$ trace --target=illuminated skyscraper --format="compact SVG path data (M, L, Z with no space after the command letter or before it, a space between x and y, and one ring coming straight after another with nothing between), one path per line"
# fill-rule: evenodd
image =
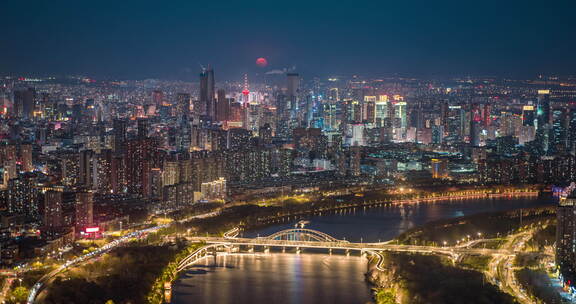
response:
M550 90L538 90L537 116L537 129L543 128L545 124L550 124L551 115L550 102Z

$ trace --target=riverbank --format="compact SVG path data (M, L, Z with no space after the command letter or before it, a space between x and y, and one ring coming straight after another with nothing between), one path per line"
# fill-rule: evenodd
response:
M265 202L236 204L220 207L218 216L178 224L171 230L175 231L191 231L196 233L221 234L228 230L239 226L246 230L255 229L288 222L294 222L313 216L321 216L327 214L362 208L405 206L409 207L421 204L433 204L441 202L459 202L468 200L512 198L537 198L540 192L537 188L524 187L520 188L509 187L505 188L488 188L458 189L446 189L445 192L432 193L410 189L405 189L399 192L375 191L335 196L321 197L315 199L305 196L288 197Z
M403 253L392 253L386 252L382 254L383 261L378 264L384 271L376 269L375 260L370 260L366 280L376 288L374 296L377 304L448 304L465 303L469 304L492 303L511 304L516 303L513 297L499 290L497 286L485 282L483 274L479 272L455 267L441 257L437 256Z

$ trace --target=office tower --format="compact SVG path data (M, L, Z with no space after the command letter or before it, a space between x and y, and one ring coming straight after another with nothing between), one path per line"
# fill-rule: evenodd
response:
M566 197L561 196L557 209L556 243L556 264L565 281L570 281L574 282L576 278L576 205L576 191L572 190Z
M62 226L63 211L62 208L62 189L55 188L45 191L44 199L43 225L47 228L56 228Z
M177 96L177 102L176 107L177 115L178 119L183 119L184 117L189 118L191 118L190 113L190 101L191 99L190 94L184 93L178 93Z
M448 101L442 101L441 105L440 106L440 117L441 121L440 123L443 127L444 125L444 129L447 130L449 125L449 120L450 112L449 105Z
M290 121L288 122L293 122L297 117L298 112L299 108L300 86L300 77L298 73L287 73L287 90L286 94L287 102L287 107L290 112Z
M114 143L114 152L118 154L123 154L124 152L124 146L127 138L126 133L127 135L127 124L126 120L122 119L114 119L113 121Z
M226 96L225 92L223 89L219 89L217 92L216 116L216 120L221 122L224 121L228 121L229 119L230 104L229 101L230 101Z
M81 190L76 193L75 202L75 210L76 220L75 225L78 231L82 231L89 227L93 225L93 192L88 190Z
M431 159L431 170L432 178L436 179L440 179L447 178L448 176L448 160L446 159Z
M375 102L375 121L376 127L382 127L386 126L386 120L389 119L388 112L389 114L389 109L388 109L391 105L388 100L388 96L384 95L380 95L379 100Z
M144 139L148 137L149 129L149 123L148 119L143 118L139 118L137 121L137 133L138 139Z
M214 105L215 91L214 72L212 68L208 67L207 69L203 69L200 75L200 104L199 115L205 115L211 119L214 118Z
M15 117L24 118L32 118L34 109L35 90L31 88L26 89L28 90L20 90L14 91L14 107L13 105Z
M164 96L163 92L160 90L154 90L152 93L152 103L158 107L158 109L161 105L162 107Z
M480 137L482 129L482 121L483 121L480 109L480 106L477 104L473 104L471 109L470 116L471 114L470 127L470 144L473 146L480 146Z
M537 114L536 112L537 117L536 122L537 120L537 128L540 129L544 127L544 125L550 124L551 115L550 102L550 90L538 90L537 110Z
M530 105L525 105L527 106L523 106L522 115L522 121L524 126L534 126L535 124L535 120L536 116L535 115L534 106Z
M365 96L365 98L364 102L362 106L363 107L362 114L362 122L367 123L374 124L375 122L375 109L376 97L374 96ZM374 97L372 98L367 98L369 97Z
M395 131L397 139L402 139L405 137L405 133L408 126L407 103L403 101L397 101L392 108L392 113L389 112L390 117L394 118L392 127L396 130Z
M554 109L552 112L552 127L550 135L551 147L553 153L567 152L568 148L568 134L569 122L567 109Z
M290 100L291 100L298 97L300 93L300 77L298 73L287 73L287 94L286 94Z

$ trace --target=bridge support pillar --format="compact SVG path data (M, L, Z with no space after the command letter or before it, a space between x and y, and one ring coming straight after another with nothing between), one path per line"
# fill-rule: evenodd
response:
M248 251L248 252L253 253L254 251L254 246L249 246Z
M345 254L346 252L346 256L350 256L350 250L348 249L347 248Z
M285 253L286 252L286 248L284 247L282 247L282 253Z
M301 251L300 247L297 247L296 250L296 254L300 254L301 252Z
M330 247L329 251L329 255L332 255L332 249Z
M264 252L267 253L271 252L270 251L270 248L267 246L264 247Z

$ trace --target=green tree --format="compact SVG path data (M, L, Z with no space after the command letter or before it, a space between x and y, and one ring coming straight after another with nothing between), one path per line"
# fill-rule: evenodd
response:
M12 295L17 303L25 303L29 292L27 288L22 286L18 286L20 287L15 288L13 292L12 291Z

